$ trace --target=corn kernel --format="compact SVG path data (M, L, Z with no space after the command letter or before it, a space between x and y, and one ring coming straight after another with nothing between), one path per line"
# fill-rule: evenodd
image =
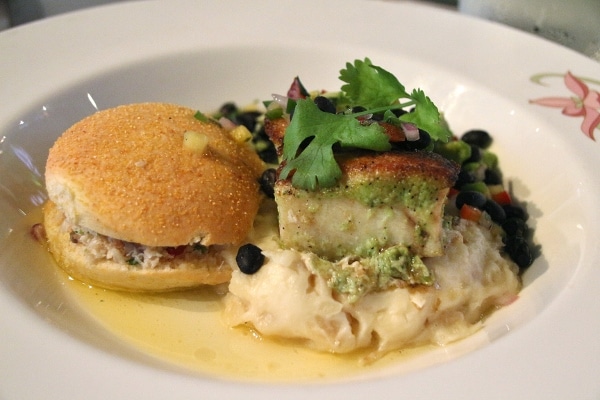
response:
M248 141L252 138L252 134L251 133L245 126L241 125L240 125L233 129L229 132L230 134L236 142L240 143L244 143Z

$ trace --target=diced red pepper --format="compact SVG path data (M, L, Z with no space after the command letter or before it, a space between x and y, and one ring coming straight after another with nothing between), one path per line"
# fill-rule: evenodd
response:
M476 222L480 220L482 213L482 211L475 207L465 204L461 206L460 213L460 218Z
M492 195L492 199L497 203L500 205L508 205L512 203L512 200L510 194L505 190L500 192L499 192Z

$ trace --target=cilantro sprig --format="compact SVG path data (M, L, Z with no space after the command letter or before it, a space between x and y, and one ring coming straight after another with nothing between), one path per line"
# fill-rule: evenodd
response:
M378 124L362 125L353 115L341 115L322 112L311 99L302 99L297 102L293 118L284 135L283 157L286 165L281 170L280 176L284 179L293 171L292 184L297 187L309 190L314 190L318 187L329 187L334 185L342 174L341 170L334 157L333 145L337 143L344 147L350 147L367 149L379 151L385 151L391 148L388 138ZM300 152L300 148L307 139L311 141Z
M432 139L445 142L451 137L451 133L446 126L435 104L419 89L414 89L410 94L394 75L380 67L373 65L369 58L346 64L346 68L341 70L339 79L346 83L341 86L340 99L344 99L351 106L361 106L367 110L357 113L342 113L334 114L323 112L309 99L297 100L292 120L284 135L283 156L284 165L279 176L284 180L292 174L292 184L300 189L314 190L320 187L330 187L335 185L341 176L342 172L334 156L334 145L377 151L388 151L391 147L389 140L382 127L378 124L363 125L356 117L360 115L383 113L386 122L401 126L405 123L414 124L419 128L428 132ZM392 111L413 106L413 111L398 116Z
M339 79L347 84L341 86L342 92L356 105L360 105L368 109L389 106L400 98L404 98L409 97L405 90L404 86L400 83L394 75L380 67L374 66L368 58L363 61L359 60L355 60L354 64L346 63L346 68L341 70Z

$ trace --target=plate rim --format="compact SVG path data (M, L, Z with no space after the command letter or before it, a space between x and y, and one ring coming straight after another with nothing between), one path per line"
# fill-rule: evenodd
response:
M214 397L234 396L243 392L250 398L262 397L266 392L275 393L286 398L304 398L307 393L341 395L350 398L364 397L372 392L371 383L357 382L339 384L291 385L280 386L252 384L240 384L156 370L120 359L78 342L64 342L64 334L45 322L40 325L36 315L19 303L0 294L0 328L7 333L7 340L29 339L33 345L27 349L20 349L22 360L33 359L44 353L75 365L82 364L71 352L83 352L92 357L99 367L109 372L104 379L114 382L122 382L122 374L127 373L130 382L146 382L146 386L135 394L147 398L160 398L160 393L172 393L173 382L188 393L207 387L219 391ZM556 301L544 311L544 320L539 318L523 327L520 335L506 335L490 346L452 361L451 374L441 365L429 369L426 374L413 373L401 380L422 388L413 395L423 396L439 394L438 388L431 388L431 380L454 380L446 394L457 397L470 394L456 385L460 380L460 371L476 369L482 358L506 359L506 351L523 350L523 344L514 342L523 334L541 332L548 329L567 312L575 323L584 321L586 317L580 305L576 290L594 290L589 276L599 276L589 265L573 277L568 289L560 293L560 301ZM39 41L50 33L55 34L64 27L79 29L97 20L112 21L117 20L124 25L126 21L116 14L132 12L145 16L154 21L173 14L173 7L195 14L194 1L180 0L171 3L156 0L113 4L54 17L0 33L0 52L14 52L17 60L27 59L35 49L40 50ZM369 2L368 6L400 14L411 14L419 18L428 17L451 25L459 22L486 31L491 38L501 35L522 39L521 46L526 47L532 43L549 55L545 65L551 65L554 70L564 70L576 64L582 74L600 74L600 68L591 60L559 46L504 27L411 2ZM11 123L30 105L26 96L36 89L43 99L59 90L59 84L51 81L57 76L72 73L72 83L103 71L102 63L94 63L93 59L60 71L61 63L50 59L45 74L49 82L36 86L31 83L20 86L22 95L10 101L4 111L0 111L0 126ZM600 384L573 371L563 378L571 379L568 394L572 397L579 393L582 398L600 394ZM39 383L47 387L43 391L77 395L78 391L67 391L65 377L71 372L58 365L52 365L53 380L47 375L40 375ZM501 381L514 386L501 394L519 398L545 388L531 387L535 380L527 381L525 377L508 374ZM94 386L105 390L98 398L111 394L115 396L123 395L122 388L112 387L99 376L91 377L84 375ZM21 362L6 344L0 344L0 365L4 371L15 366L9 362ZM142 60L157 50L147 44L119 61L129 63ZM0 75L21 77L17 62L0 65ZM591 345L585 361L597 366L600 358L600 345ZM17 85L13 83L0 89L0 99L6 104ZM16 397L19 390L28 390L14 381L1 391ZM169 49L173 53L197 49L197 44L182 43ZM593 340L600 324L596 320L596 325L581 334L582 339ZM23 318L15 322L1 316L12 314L16 309L23 313ZM25 369L12 370L10 379L25 379ZM386 378L377 381L384 388L394 388L393 379ZM550 359L529 360L531 366L542 368ZM367 1L351 0L348 7L366 7ZM65 53L63 64L77 59L75 54ZM522 92L499 91L503 96L522 96ZM560 351L565 365L573 365L565 351ZM136 44L140 37L134 34L123 42ZM130 31L133 25L142 25L136 21L129 27L118 25L116 30ZM437 58L429 50L421 57L427 61ZM101 38L97 46L106 46L113 38ZM89 27L84 35L91 35L100 28ZM542 62L533 62L529 69L542 68ZM49 44L42 52L50 56L53 45ZM274 1L260 0L262 6L273 5ZM25 49L21 48L22 43L39 44ZM40 365L33 367L34 372L45 373ZM497 83L489 85L490 90L500 89ZM449 69L458 69L460 63L450 64ZM482 79L478 73L472 76L477 83ZM330 11L337 3L330 5L323 7ZM39 340L38 333L43 333L44 343ZM380 47L388 46L389 42L385 39ZM184 32L178 31L174 35L179 38ZM242 1L230 1L226 4L238 4ZM493 398L499 393L487 392ZM592 254L598 255L598 250L591 249ZM546 115L546 111L539 111L541 117ZM117 51L108 49L109 56ZM526 51L518 48L517 55ZM58 354L58 349L62 349L64 354ZM517 367L515 371L519 373L522 367ZM58 46L63 52L66 47ZM40 329L33 332L32 327Z

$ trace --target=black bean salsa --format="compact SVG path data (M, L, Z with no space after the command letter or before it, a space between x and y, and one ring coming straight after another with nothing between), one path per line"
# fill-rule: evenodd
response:
M505 187L497 156L489 150L493 139L487 131L479 129L475 129L466 132L460 137L445 143L436 143L434 151L458 163L461 167L458 178L450 192L449 197L453 200L462 218L478 221L483 217L487 216L504 231L503 239L504 251L518 266L522 272L532 264L535 258L536 249L532 240L533 232L527 223L529 217L524 206L518 203L513 194Z
M504 186L497 156L489 150L493 140L491 135L486 130L474 129L445 143L436 142L431 150L461 165L459 176L449 194L449 203L455 204L459 217L477 222L487 218L503 230L503 250L508 257L514 261L522 272L532 264L537 250L532 241L532 231L527 222L529 217L525 209ZM278 158L275 147L266 134L264 128L264 113L257 111L242 111L235 103L229 102L222 105L215 117L228 119L237 125L244 125L252 134L252 143L261 159L268 164L278 164ZM260 250L251 244L241 247L237 262L242 272L252 274L259 270L263 260L260 256ZM264 172L259 181L261 188L267 197L273 198L273 186L276 178L275 169L269 168ZM431 147L428 133L420 130L420 139L409 146L392 146L397 151L413 151ZM320 109L327 108L328 104L319 95L314 101Z

